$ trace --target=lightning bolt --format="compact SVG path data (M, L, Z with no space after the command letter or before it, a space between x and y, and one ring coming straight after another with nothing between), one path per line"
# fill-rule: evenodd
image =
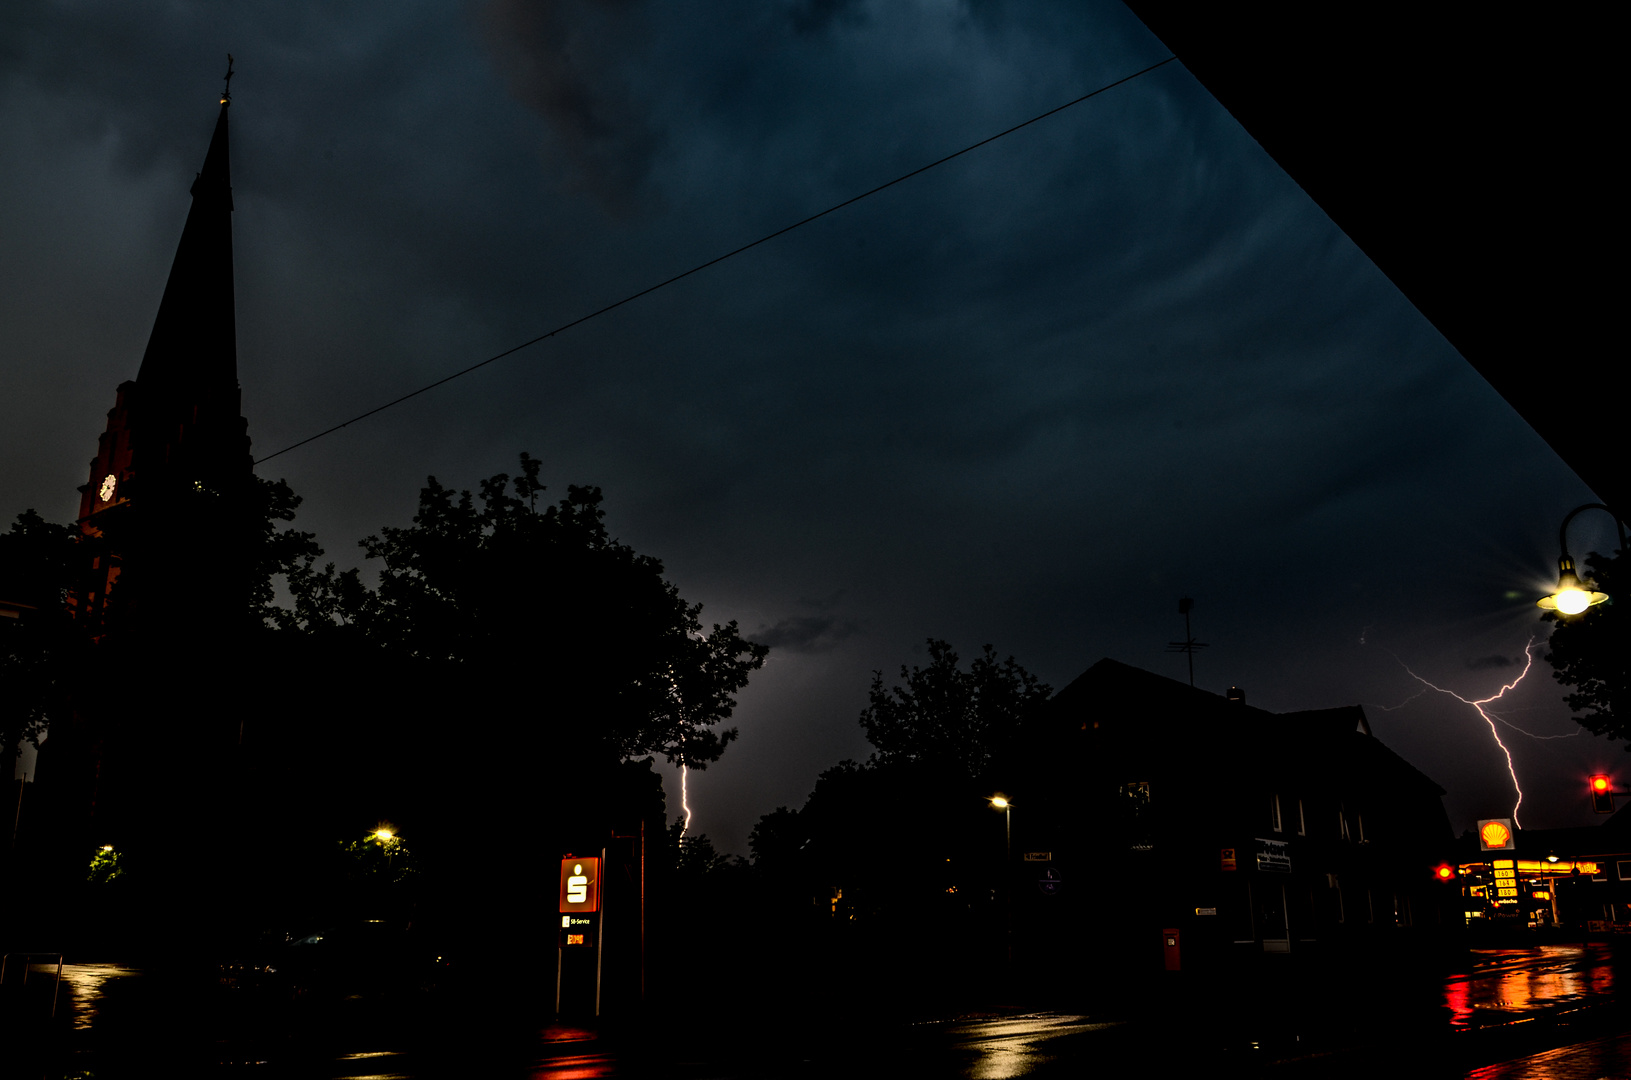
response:
M1533 660L1532 649L1535 640L1531 637L1525 647L1525 664L1522 672L1510 683L1503 685L1498 692L1486 698L1473 700L1436 685L1418 675L1393 653L1394 658L1408 674L1426 687L1454 698L1474 708L1486 723L1496 744L1503 753L1517 798L1512 811L1513 825L1519 826L1518 812L1523 800L1523 793L1517 777L1512 756L1509 749L1500 737L1496 724L1497 717L1486 711L1485 706L1497 701L1520 684L1531 669ZM1501 723L1511 726L1504 718Z
M681 751L679 758L681 789L681 803L684 819L680 835L682 840L691 825L692 813L688 799L688 766L686 762L684 748L684 730L682 721L680 733ZM675 678L672 665L667 665L667 673L670 689L670 695L679 713L683 718L684 706L682 696Z
M681 794L681 803L684 816L684 824L681 831L682 839L690 826L692 813L688 800L688 768L682 756L680 764Z
M1532 732L1522 728L1497 714L1491 713L1493 717L1507 727L1537 741L1543 741L1576 737L1584 732L1578 730L1561 734L1543 735Z

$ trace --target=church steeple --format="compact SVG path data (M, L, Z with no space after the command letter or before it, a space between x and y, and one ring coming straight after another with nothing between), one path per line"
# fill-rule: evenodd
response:
M218 117L204 163L191 188L192 202L136 382L146 391L166 393L237 385L231 215L233 211L228 144L229 95L223 93Z
M80 523L87 542L89 574L74 598L75 610L105 632L115 623L148 626L184 622L204 608L236 608L244 604L243 550L254 524L254 479L237 375L231 217L233 209L228 138L229 95L225 91L203 166L191 187L192 202L136 380L121 384L86 485L81 487Z

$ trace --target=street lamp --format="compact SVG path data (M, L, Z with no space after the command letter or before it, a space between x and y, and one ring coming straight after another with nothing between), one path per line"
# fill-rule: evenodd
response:
M1560 550L1558 587L1553 593L1537 601L1537 606L1566 616L1580 614L1590 607L1608 600L1607 594L1590 588L1580 580L1567 547L1567 527L1574 517L1587 509L1601 509L1613 515L1618 531L1621 552L1626 549L1626 535L1623 523L1606 505L1599 503L1588 503L1571 510L1564 518L1559 532Z
M1011 813L1012 803L1001 794L990 797L989 801L992 808L1003 812L1005 817L1005 861L1011 860Z
M393 826L382 823L369 837L378 843L386 855L386 870L385 879L388 886L393 883L394 859L394 853L402 843Z
M1005 855L1002 878L1005 906L1005 958L1007 966L1011 973L1013 961L1013 888L1011 862L1012 839L1011 834L1011 818L1012 802L999 792L988 799L992 808L1003 812L1005 820Z

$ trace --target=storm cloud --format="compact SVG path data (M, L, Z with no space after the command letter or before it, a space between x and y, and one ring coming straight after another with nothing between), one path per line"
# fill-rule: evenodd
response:
M1168 66L267 465L306 498L300 517L343 565L359 561L356 539L408 519L425 475L467 488L531 450L552 486L599 484L614 533L663 562L684 596L777 648L741 700L739 743L691 789L699 827L738 851L758 813L801 802L822 767L867 754L855 721L873 670L895 671L928 636L971 650L987 640L1058 687L1105 654L1181 679L1179 595L1195 596L1196 682L1215 691L1234 683L1272 710L1403 701L1420 688L1383 652L1355 645L1359 629L1441 684L1510 678L1467 657L1512 657L1537 630L1530 589L1544 586L1562 514L1591 495L1178 63ZM135 374L209 132L226 51L237 57L232 122L240 373L255 452L264 455L1165 58L1166 50L1118 3L563 0L432 3L57 4L23 0L0 10L0 324L6 327L0 399L19 403L0 432L0 513L70 517L116 383ZM1504 764L1459 702L1432 693L1371 717L1380 736L1447 788L1457 825L1510 808ZM1590 741L1516 746L1537 792L1579 769ZM1530 731L1571 730L1559 690L1539 664L1519 694ZM1571 824L1578 806L1525 801L1525 824ZM842 608L811 608L801 598L843 594Z

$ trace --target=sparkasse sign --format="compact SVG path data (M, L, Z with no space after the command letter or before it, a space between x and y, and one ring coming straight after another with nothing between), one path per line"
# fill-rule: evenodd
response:
M561 862L559 909L562 914L579 914L598 912L600 904L599 858L564 858Z

